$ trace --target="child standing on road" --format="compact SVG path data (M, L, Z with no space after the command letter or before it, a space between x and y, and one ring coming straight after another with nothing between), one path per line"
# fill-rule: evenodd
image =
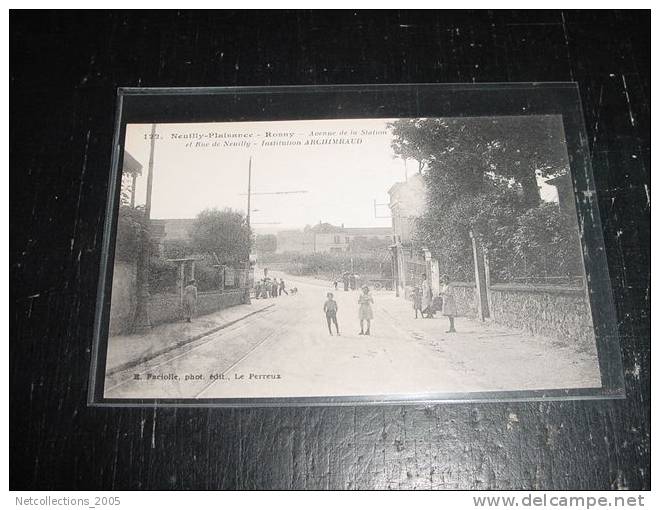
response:
M454 296L454 291L447 275L443 275L440 280L443 286L441 291L443 298L442 314L448 318L449 322L449 329L446 333L455 333L454 320L457 314L457 309Z
M360 326L361 330L359 335L370 335L370 325L373 318L373 311L371 306L374 302L373 297L369 294L370 290L367 286L362 287L363 293L358 297ZM367 324L366 333L364 330L364 324L365 320Z
M332 293L327 293L327 300L324 304L323 310L324 310L326 317L329 334L332 336L331 324L334 323L336 330L337 336L340 336L337 318L337 314L338 308L337 302L333 299L334 297Z
M415 314L415 318L418 319L418 312L422 314L422 298L420 290L418 287L415 287L412 292L413 307ZM422 316L423 318L423 313Z

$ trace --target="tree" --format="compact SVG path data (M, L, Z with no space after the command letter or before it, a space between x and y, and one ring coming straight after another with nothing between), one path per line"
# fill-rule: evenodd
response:
M548 207L542 202L536 176L552 177L568 173L568 161L563 142L563 129L558 116L519 116L512 117L432 119L403 119L390 124L394 136L392 146L396 157L418 161L427 191L427 210L417 221L416 238L436 255L443 271L452 279L473 279L473 267L470 232L493 254L497 273L507 278L535 273L547 275L575 271L574 243L569 239L577 226L564 216L561 224L557 206ZM547 248L556 247L571 260L564 265L547 263ZM551 245L541 243L544 236L554 240ZM506 256L509 250L519 255ZM540 226L536 231L532 227L535 222Z
M178 259L190 257L194 254L194 250L189 241L181 239L166 239L162 241L163 257L167 259Z
M220 210L215 208L204 210L198 214L190 230L191 244L195 251L199 253L217 256L221 263L237 267L247 261L249 256L251 233L243 213L227 208Z
M144 223L144 209L141 207L131 207L127 205L120 205L118 217L117 234L115 249L115 257L118 261L131 262L136 260L140 249L143 238L149 234Z
M482 117L437 119L402 119L390 124L394 138L392 144L393 152L400 158L417 160L423 174L430 174L432 178L431 186L447 195L483 193L486 180L503 181L520 188L527 206L532 207L541 203L536 176L552 177L568 172L568 159L563 145L564 135L560 116L537 116Z
M538 207L529 209L515 218L513 224L494 228L484 242L489 250L493 278L504 282L514 279L533 279L540 277L563 278L581 275L582 271L580 243L573 219L561 212L558 205L554 203L544 203Z

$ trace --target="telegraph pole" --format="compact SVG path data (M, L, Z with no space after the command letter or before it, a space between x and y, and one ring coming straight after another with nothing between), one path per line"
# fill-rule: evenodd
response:
M251 304L250 293L250 281L249 277L251 264L250 257L252 250L251 214L251 178L252 156L249 157L248 172L247 204L246 222L248 231L248 248L246 264L245 281L245 295L244 302L247 304Z
M149 301L150 295L148 278L149 274L150 256L150 213L152 193L154 157L156 134L156 124L152 124L150 142L150 151L148 167L146 197L143 218L143 223L140 235L140 246L138 252L136 273L137 303L131 331L137 333L147 332L152 326L149 315Z
M251 155L249 159L248 175L248 179L247 202L247 215L246 217L248 228L250 227L251 201L251 173L252 159Z

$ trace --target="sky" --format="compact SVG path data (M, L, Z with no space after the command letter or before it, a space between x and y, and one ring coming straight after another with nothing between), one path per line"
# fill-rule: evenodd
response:
M260 224L278 229L301 227L321 221L349 227L389 226L388 209L380 205L374 213L374 202L387 203L387 191L395 182L405 180L406 169L403 161L395 158L390 146L391 138L384 119L351 120L341 120L225 123L158 124L155 131L159 136L155 143L151 218L191 218L205 208L228 207L246 211L249 161L252 157L252 223L256 229ZM136 204L144 203L147 170L149 158L151 124L127 125L126 150L143 165L143 174L137 181ZM361 144L309 145L262 145L268 143L323 141L328 139L361 140ZM199 140L192 136L212 133L217 137L252 134L251 138L237 137L202 139L203 144L216 142L219 146L194 146ZM260 195L280 191L306 191L302 193L282 195ZM311 132L331 132L335 135L310 135ZM351 135L350 130L356 130L359 135ZM347 135L338 135L341 130L347 131ZM364 131L380 134L359 134ZM224 146L226 141L237 145Z
M245 212L247 207L248 170L251 158L252 174L251 223L254 229L262 232L304 227L320 221L348 227L391 227L388 208L384 205L388 202L388 189L417 171L415 162L395 158L391 146L392 135L386 125L395 119L334 119L324 120L175 124L157 124L154 150L151 218L193 218L203 209L228 207ZM124 148L143 166L142 175L136 180L136 205L145 203L147 170L149 161L151 124L128 124ZM541 185L541 194L545 200L556 200L555 187ZM305 193L268 194L287 191L301 191Z

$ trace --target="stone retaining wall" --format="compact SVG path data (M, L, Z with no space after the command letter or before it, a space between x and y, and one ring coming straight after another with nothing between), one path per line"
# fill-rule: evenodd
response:
M453 291L457 312L457 316L463 316L471 318L475 318L478 311L476 297L476 285L472 282L452 282Z
M495 284L490 287L490 308L491 320L503 325L524 330L534 334L571 342L589 350L594 348L594 333L590 308L583 288L542 285Z
M129 332L136 305L136 268L134 263L116 262L114 266L110 312L109 335L125 334ZM183 319L183 310L181 304L180 293L160 293L151 295L149 302L149 316L153 325L167 322L171 322ZM244 303L246 290L242 289L234 289L230 290L198 293L197 314L202 315L214 312Z
M183 319L183 311L179 294L165 294L163 293L150 296L149 309L150 319L153 325L168 322L172 322ZM203 315L241 304L244 302L245 294L245 290L238 289L224 291L199 293L197 303L197 315Z
M588 350L593 350L595 338L590 308L583 288L551 285L495 284L490 286L490 321L512 328L526 331L532 334L569 342ZM458 317L476 318L478 314L476 287L473 282L452 282Z

